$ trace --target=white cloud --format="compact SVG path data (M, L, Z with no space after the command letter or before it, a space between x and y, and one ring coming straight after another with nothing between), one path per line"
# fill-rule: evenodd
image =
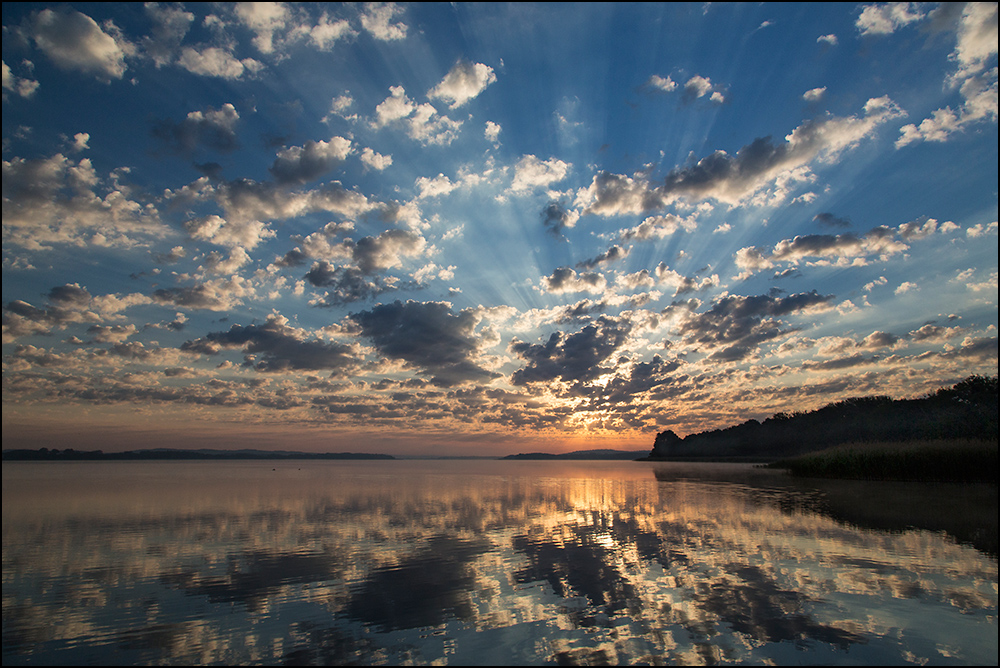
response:
M499 143L499 135L501 131L501 126L493 121L486 121L485 126L484 135L487 140L495 144Z
M60 67L94 74L101 78L122 78L126 68L125 57L134 53L134 46L122 38L113 24L105 24L112 34L108 34L90 17L77 11L59 12L46 8L38 13L31 28L31 34L39 48Z
M685 91L698 98L702 97L712 91L713 86L709 78L698 75L694 75L684 85Z
M39 86L39 82L25 78L17 77L5 62L2 62L2 88L15 93L24 98L30 98L35 92Z
M967 236L970 238L977 238L990 233L996 233L998 229L998 221L994 221L986 225L978 224L969 227L966 231Z
M365 9L360 18L363 27L375 38L384 41L400 40L406 38L407 26L403 23L390 23L397 15L403 12L402 8L391 2L389 3L367 3Z
M807 101L814 102L820 100L824 95L826 91L826 87L819 87L810 90L803 94L803 99Z
M427 93L428 97L440 99L450 103L449 108L454 109L459 107L480 94L491 83L496 82L496 76L492 68L484 64L461 61L452 68L441 82Z
M733 228L727 223L721 223L714 231L713 229L713 234L721 234L728 233Z
M899 28L916 21L922 20L926 15L920 11L918 3L906 2L892 2L876 5L868 5L864 6L860 15L856 21L856 26L862 35L875 35L892 33Z
M4 190L2 220L5 246L9 244L35 250L50 248L52 244L65 243L79 246L90 245L129 247L137 244L139 236L165 237L170 232L160 221L155 207L130 200L125 191L111 178L111 187L105 186L88 158L75 162L58 153L51 157L29 160L17 157L3 161L3 182Z
M967 3L958 24L955 49L949 58L958 63L958 69L949 79L949 83L958 85L963 102L956 111L949 106L937 110L918 124L908 124L902 127L896 144L897 148L919 141L945 142L952 134L964 130L966 126L982 121L998 121L998 87L996 66L985 70L991 59L996 58L998 51L997 3Z
M185 223L185 227L192 238L209 241L217 245L233 248L238 247L252 249L264 240L275 236L274 231L269 229L266 223L253 220L229 222L217 215L211 215L193 219Z
M447 194L458 188L460 184L452 181L445 175L441 174L433 178L419 177L414 184L418 191L417 199L423 199L430 197L435 197Z
M405 118L411 114L415 108L414 102L407 97L405 93L405 89L401 86L392 86L390 89L390 96L381 103L376 106L376 124L379 128L391 122Z
M89 133L81 133L83 132L74 134L74 140L70 149L74 152L81 152L90 148L88 144L90 138Z
M533 155L524 155L515 167L515 174L510 190L516 192L522 192L557 182L565 178L571 168L570 164L555 158L543 162Z
M652 75L647 83L653 87L666 92L671 92L677 88L677 83L672 80L670 76L665 77L665 78L658 75Z
M328 14L324 13L316 25L308 29L309 40L320 50L329 50L337 40L346 37L351 37L357 35L356 31L352 30L348 21L343 19L337 20L331 22Z
M262 53L269 54L274 51L273 38L276 31L283 30L290 16L290 11L284 2L237 2L234 7L234 12L241 22L254 32L253 44Z
M207 47L200 50L193 47L184 47L178 62L181 67L194 74L217 77L232 80L240 79L246 72L252 74L260 70L264 66L259 62L250 58L239 60L229 52L217 47Z
M379 171L383 170L390 166L393 161L391 156L380 154L367 147L362 150L360 158L363 164Z
M897 296L914 290L918 290L919 288L916 283L911 282L907 281L902 283L898 286L894 292Z
M834 34L826 34L828 35L823 35L817 38L817 43L825 43L834 46L838 44L838 37Z

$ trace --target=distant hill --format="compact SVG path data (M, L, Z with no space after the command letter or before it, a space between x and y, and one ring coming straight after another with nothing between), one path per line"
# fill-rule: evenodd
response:
M100 450L92 451L79 451L69 448L63 450L43 448L38 450L20 449L3 450L1 458L5 461L28 461L51 460L56 461L79 460L289 460L298 459L321 460L373 460L391 460L396 458L385 454L353 453L311 453L292 451L274 451L250 449L232 450L204 449L193 450L162 448L109 453Z
M547 453L523 453L502 457L508 460L548 460L552 459L569 460L633 460L647 456L649 452L644 450L634 451L623 451L611 449L594 449L592 450L583 450L557 454Z
M778 413L760 423L752 419L736 426L693 434L680 438L671 430L659 432L649 455L650 459L680 459L697 458L770 460L792 457L842 444L860 442L877 443L960 438L996 441L998 436L998 378L974 375L949 388L944 388L920 398L895 400L887 396L858 397L839 401L810 412Z

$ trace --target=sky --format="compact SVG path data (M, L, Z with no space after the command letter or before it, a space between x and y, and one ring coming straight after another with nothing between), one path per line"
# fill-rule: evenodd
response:
M918 397L974 374L997 375L998 271L997 3L576 4L3 3L3 447L102 449L205 447L484 456L599 448L648 449L658 431L671 429L681 436L861 396Z

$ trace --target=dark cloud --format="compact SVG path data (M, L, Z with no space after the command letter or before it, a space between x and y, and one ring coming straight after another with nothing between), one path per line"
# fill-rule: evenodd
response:
M311 284L317 287L330 288L322 299L316 305L323 307L331 307L369 299L383 293L396 289L395 285L389 285L379 276L371 276L354 267L335 267L327 262L323 261L314 264L310 271L305 274L305 279Z
M549 233L558 238L563 238L562 231L567 227L571 227L575 220L567 209L557 202L551 202L542 210L541 215L543 224Z
M514 339L509 346L510 351L527 362L526 366L514 372L510 381L515 385L560 380L571 382L588 382L609 371L603 365L625 341L632 328L629 322L603 316L578 332L568 335L555 331L544 344L532 344Z
M91 296L89 292L78 284L67 284L62 286L58 286L51 289L48 296L50 304L58 308L80 308L85 307L91 302Z
M320 141L310 141L301 147L290 147L280 151L269 171L279 184L295 184L300 185L315 180L332 169L345 159L350 149L350 141L335 136L330 142Z
M240 117L233 105L228 103L216 110L210 107L203 111L190 112L180 123L169 120L157 120L151 129L152 136L162 141L168 150L185 155L190 155L200 148L221 152L231 152L239 147L236 131L236 125Z
M229 331L210 333L202 338L186 342L180 347L183 352L212 355L223 349L242 349L246 355L245 365L262 372L303 371L331 371L335 373L341 373L357 366L356 351L351 347L340 343L317 340L306 340L301 333L287 326L283 318L273 316L263 325L233 325Z
M417 368L421 373L429 376L436 385L449 386L466 382L486 381L500 375L485 369L474 361L482 346L473 331L479 320L478 314L470 308L453 314L450 304L442 302L397 301L390 304L380 304L369 310L349 315L349 319L358 325L362 336L370 340L379 352L390 359L401 360Z
M781 297L776 294L749 296L727 296L720 299L705 313L684 315L679 331L692 342L714 350L709 359L720 361L739 361L751 355L760 344L794 332L797 328L789 327L776 318L828 306L833 299L833 295L824 296L813 291ZM668 307L669 310L681 307Z
M594 272L586 272L579 274L574 270L568 267L558 267L550 276L541 278L542 287L548 292L557 294L561 293L587 291L596 292L602 291L606 285L606 280L602 274Z
M593 258L576 263L576 267L580 269L592 269L601 264L608 263L624 259L629 255L630 250L625 250L617 245L613 245L605 252Z
M825 212L817 214L813 217L813 221L824 227L835 228L849 228L852 224L849 218L842 218L835 216L832 213Z

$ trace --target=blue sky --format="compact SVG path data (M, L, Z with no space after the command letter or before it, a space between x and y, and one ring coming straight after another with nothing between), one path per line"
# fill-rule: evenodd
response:
M667 427L682 435L864 395L918 396L976 373L997 374L997 3L779 4L536 4L6 3L3 18L3 447L248 447L483 455L605 447L644 449Z

